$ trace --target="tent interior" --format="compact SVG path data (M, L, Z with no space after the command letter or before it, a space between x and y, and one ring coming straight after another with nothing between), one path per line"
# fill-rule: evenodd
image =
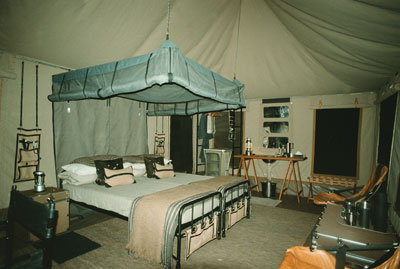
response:
M57 177L60 167L79 157L104 154L127 155L155 153L157 134L165 134L164 157L174 160L173 156L189 154L189 173L204 173L205 167L199 167L198 139L197 130L202 112L219 111L228 123L231 109L244 116L240 126L240 153L244 153L245 138L251 138L253 154L276 155L282 144L293 143L295 151L309 158L299 163L305 195L309 189L308 178L313 175L315 166L315 139L317 111L357 109L360 113L354 126L340 126L332 132L328 142L334 146L356 129L356 151L355 175L358 187L366 184L376 164L381 161L390 168L384 188L387 195L388 219L396 232L400 234L400 118L399 100L400 82L400 4L394 0L377 1L365 0L312 1L276 0L213 0L51 1L22 1L0 0L0 150L1 154L0 209L8 208L12 184L17 184L20 190L33 189L34 181L14 182L16 154L15 137L19 127L32 129L39 126L41 130L40 169L46 173L46 186L57 186ZM120 63L118 68L129 65L127 59L137 59L155 53L166 41L166 35L173 42L187 61L206 69L236 90L240 100L237 106L221 106L200 110L194 105L192 113L184 106L181 115L163 103L167 97L187 100L198 94L161 94L163 82L157 84L150 100L143 96L145 85L133 96L131 84L126 96L114 94L106 82L119 80L112 63ZM85 70L99 71L106 64L110 64L112 77L98 77L89 82L94 89L93 94L109 92L105 95L84 97L73 92L65 98L56 92L63 87L67 90L86 87ZM272 178L284 179L287 162L278 161L272 165ZM258 160L250 175L255 173L262 178L269 176L266 163ZM271 108L285 107L289 113L284 120L268 115L267 110ZM190 144L190 151L180 151L170 145L183 136ZM199 83L200 90L218 83L216 78L210 82ZM184 120L190 120L184 131L173 125ZM62 73L78 81L66 86ZM390 102L392 110L384 113L384 102ZM229 126L226 122L221 132L227 137ZM209 147L218 147L218 141L211 138ZM295 194L294 185L290 184L289 193ZM233 98L232 93L226 93L226 99ZM236 174L235 166L229 170ZM329 161L331 165L340 160Z

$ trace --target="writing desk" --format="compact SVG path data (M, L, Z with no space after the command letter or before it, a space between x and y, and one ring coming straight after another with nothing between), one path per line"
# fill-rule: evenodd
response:
M293 179L296 188L297 200L300 205L300 200L299 196L301 194L304 198L303 188L300 171L298 162L303 161L307 159L307 157L290 157L262 155L250 155L240 154L238 155L234 155L234 158L240 158L239 166L238 169L237 176L241 176L241 169L243 165L245 172L244 178L249 181L249 171L250 163L252 164L256 186L257 191L259 192L258 179L256 172L254 161L255 159L266 160L275 160L288 161L288 166L286 170L285 176L282 183L279 198L280 201L283 193L286 195L288 190L290 181ZM297 180L299 180L300 188L299 188Z

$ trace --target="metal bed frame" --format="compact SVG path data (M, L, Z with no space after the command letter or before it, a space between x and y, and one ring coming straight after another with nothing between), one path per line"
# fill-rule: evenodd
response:
M246 218L250 218L250 185L248 181L243 181L229 187L222 192L221 191L217 191L189 202L181 206L178 215L178 226L175 235L177 238L177 251L176 255L173 255L173 259L176 260L176 268L181 268L181 253L182 239L184 235L183 231L189 228L194 229L197 223L202 223L207 216L211 220L214 215L217 215L217 241L226 236L226 226L225 213L229 211L226 210L247 198L247 213ZM190 222L182 223L183 212L189 207L191 211L191 218ZM194 204L201 203L202 213L200 217L194 218ZM205 205L204 204L207 199L211 199L212 204L211 207L211 211L204 212ZM218 197L219 202L218 206L215 206L214 201L215 197Z

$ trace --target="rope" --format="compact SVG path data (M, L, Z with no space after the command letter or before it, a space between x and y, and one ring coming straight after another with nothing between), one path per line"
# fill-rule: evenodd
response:
M242 0L240 0L239 15L238 19L237 36L236 48L235 55L234 72L234 79L236 79L237 63L238 54L239 40L240 24L241 14Z
M170 15L170 0L168 0L168 8L167 23L166 36L166 40L169 40L169 31Z
M38 65L36 65L36 128L38 128L38 91L39 93L38 86Z

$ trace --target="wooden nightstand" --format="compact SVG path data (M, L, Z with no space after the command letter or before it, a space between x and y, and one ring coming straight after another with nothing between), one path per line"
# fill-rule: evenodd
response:
M36 192L32 190L21 191L21 193L28 197L30 197L36 201L43 203L47 203L47 199L51 196L54 198L55 204L55 208L58 212L58 219L56 229L56 234L58 234L67 231L69 228L69 194L67 190L57 188L53 187L46 187L45 191L40 192ZM30 239L34 240L37 238L30 234Z

